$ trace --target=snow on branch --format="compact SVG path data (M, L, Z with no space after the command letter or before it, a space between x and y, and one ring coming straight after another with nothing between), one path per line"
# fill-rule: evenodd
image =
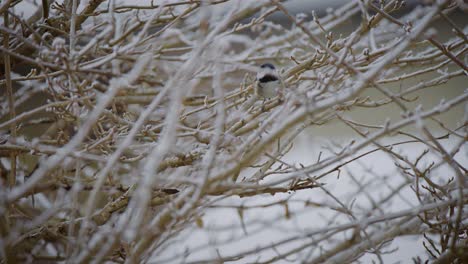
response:
M310 2L269 0L153 1L140 4L127 1L87 1L67 0L32 3L25 1L4 1L0 6L0 53L0 187L0 255L3 263L58 261L126 263L154 262L159 263L270 263L275 262L320 263L383 262L401 258L403 262L462 263L467 257L467 127L468 117L467 26L463 1L436 0L419 3L397 0L373 1L346 1L342 6L314 6ZM419 238L411 256L405 256L399 245L409 235ZM37 9L31 16L24 10L32 6Z

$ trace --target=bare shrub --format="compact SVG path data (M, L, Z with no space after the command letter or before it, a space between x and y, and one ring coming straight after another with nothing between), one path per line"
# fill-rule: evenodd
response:
M456 87L467 80L466 52L468 48L466 26L454 21L451 15L468 10L464 1L427 1L401 13L404 1L348 1L342 6L321 14L305 10L304 14L292 15L281 1L155 1L139 6L112 1L44 1L31 16L21 14L21 1L4 0L0 4L1 24L1 133L0 246L3 263L47 261L98 262L209 262L268 263L277 261L346 263L367 258L384 261L385 255L403 250L391 240L414 234L427 253L415 252L413 262L460 263L467 261L467 180L466 155L468 93ZM274 98L262 98L253 93L258 66L267 61L277 65L282 93ZM304 139L320 130L331 136L314 140L317 144L297 152ZM419 96L432 93L444 84L448 92L438 93L429 107L421 103ZM335 130L346 130L348 136L341 140L332 136ZM280 14L288 25L271 22L270 16ZM444 23L446 39L432 28ZM375 119L360 119L365 114Z

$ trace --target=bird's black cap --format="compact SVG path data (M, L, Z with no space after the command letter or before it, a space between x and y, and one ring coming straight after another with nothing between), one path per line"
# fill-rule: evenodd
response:
M269 63L265 63L263 64L259 67L264 68L268 68L274 70L275 68L273 64Z

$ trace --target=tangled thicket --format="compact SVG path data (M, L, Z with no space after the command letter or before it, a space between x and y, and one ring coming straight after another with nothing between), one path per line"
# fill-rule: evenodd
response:
M54 2L44 1L30 17L23 16L17 6L23 1L4 0L0 3L1 25L1 130L0 251L4 263L69 260L79 263L110 261L132 263L147 261L159 263L208 262L268 263L283 260L310 263L348 263L372 253L379 261L386 252L395 250L388 241L407 235L419 235L427 254L414 257L414 262L461 263L468 259L467 222L467 183L466 154L468 93L463 90L427 109L416 107L417 94L460 79L467 81L466 53L468 46L465 25L455 23L450 15L468 10L464 1L427 1L404 14L396 15L404 5L403 0L347 1L342 7L319 14L306 10L306 14L291 15L282 1L195 1L164 1L138 6L103 0ZM310 155L308 165L285 159L299 134L336 123L343 124L355 133L349 142L332 145L318 157ZM278 65L284 91L281 97L262 99L252 93L257 67L264 62L273 62ZM394 169L390 176L383 170L355 171L349 166L378 151L390 157L385 166ZM380 111L391 104L401 113L397 118L368 123L354 120L351 116L355 110ZM346 196L334 193L326 183L334 179L338 183L351 179ZM456 108L465 107L456 125L439 118L440 114L450 115ZM432 28L438 22L451 29L446 39L441 39ZM284 228L283 236L255 237L260 232ZM268 19L272 14L281 14L290 26L277 24ZM395 209L391 204L410 195L412 200ZM348 31L339 28L358 18L359 23ZM307 218L306 214L322 215L323 223ZM324 199L315 200L307 198L308 193L320 193ZM265 210L281 209L279 215L264 214ZM214 214L219 218L211 225L205 220ZM201 240L201 231L210 235L208 240ZM364 182L357 173L371 175ZM417 144L418 150L407 149ZM412 155L401 153L406 148Z

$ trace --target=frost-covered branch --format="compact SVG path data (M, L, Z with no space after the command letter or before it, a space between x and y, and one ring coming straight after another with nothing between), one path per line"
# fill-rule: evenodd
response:
M118 0L69 1L44 1L30 17L23 14L21 1L3 1L0 5L1 70L0 129L0 257L5 263L46 261L109 262L205 263L210 262L267 263L286 261L309 263L338 263L382 261L399 252L397 241L407 235L420 237L422 251L415 251L414 262L466 260L467 214L467 168L466 148L468 113L466 20L456 19L467 9L463 1L438 0L424 5L406 1L348 1L340 7L313 10L304 2L304 13L296 14L289 1L266 0L154 1L140 5ZM262 63L274 63L278 86L272 99L258 91Z

